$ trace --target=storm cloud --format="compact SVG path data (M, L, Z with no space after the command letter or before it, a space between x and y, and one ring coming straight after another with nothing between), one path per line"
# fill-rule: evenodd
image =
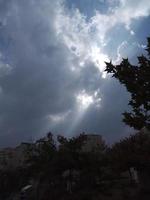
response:
M70 7L67 1L53 0L0 0L0 146L4 146L15 145L22 141L28 141L43 136L50 130L55 134L63 134L67 136L71 136L84 131L101 134L109 141L114 141L131 131L121 121L121 113L128 108L128 101L129 95L123 87L115 80L106 75L103 71L105 67L104 61L114 58L114 62L120 61L122 54L126 56L126 52L122 53L120 46L127 38L120 39L119 43L114 45L114 53L112 54L113 37L110 41L110 36L107 32L111 32L122 24L122 30L129 36L133 38L132 21L140 17L145 17L149 16L149 9L150 5L144 8L139 5L139 9L132 18L129 17L134 5L130 5L124 1L120 1L120 7L108 14L108 9L106 14L97 11L88 21L85 14L76 7ZM137 44L138 48L142 49L139 43L132 38L132 44ZM127 12L122 14L123 5ZM119 14L124 15L117 20ZM112 24L109 23L111 17L113 20ZM112 4L106 6L112 6Z

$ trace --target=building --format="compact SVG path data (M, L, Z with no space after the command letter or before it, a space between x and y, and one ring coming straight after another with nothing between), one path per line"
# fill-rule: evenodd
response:
M87 135L86 134L86 139L82 148L82 151L87 152L94 152L103 151L106 147L105 142L102 137L101 135L91 134Z
M25 165L26 162L28 158L28 150L32 148L33 146L33 144L29 143L21 143L20 145L15 148L5 148L1 150L0 151L0 170L7 169L11 168L10 169L19 167Z
M14 159L15 151L13 148L5 148L1 150L0 151L0 169L6 168L13 167L14 163Z

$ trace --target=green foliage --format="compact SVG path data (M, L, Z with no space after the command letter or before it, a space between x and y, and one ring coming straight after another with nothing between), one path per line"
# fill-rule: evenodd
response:
M124 117L123 121L130 126L133 127L138 130L145 126L145 127L150 128L150 38L148 38L147 52L149 57L147 57L143 55L138 57L138 65L136 66L131 64L128 59L123 59L121 63L118 65L113 65L112 62L108 63L106 61L106 67L105 71L108 73L112 73L113 75L112 76L119 80L121 84L123 84L131 95L131 100L130 98L129 105L131 106L132 110L131 112L127 112L123 113Z

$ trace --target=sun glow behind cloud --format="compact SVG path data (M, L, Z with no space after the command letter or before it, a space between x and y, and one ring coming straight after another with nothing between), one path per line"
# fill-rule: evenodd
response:
M94 103L94 101L93 97L85 93L85 91L84 91L78 95L77 98L78 103L80 108L83 109L87 109L90 105Z
M101 53L101 51L100 47L96 46L98 45L93 45L91 48L91 58L93 61L95 65L100 71L102 74L102 78L106 78L106 73L104 72L105 68L105 62L108 62L109 60L108 55Z
M87 94L85 90L84 90L76 96L76 98L79 110L81 111L79 112L83 111L82 112L87 110L89 107L94 105L95 107L100 108L100 104L101 100L100 96L100 92L99 90L94 92L93 94Z
M77 105L76 105L77 107L75 113L75 117L73 123L69 125L71 126L68 127L67 133L68 131L68 134L72 133L75 128L80 124L86 113L90 107L91 106L94 104L94 99L92 95L88 95L84 90L82 91L77 95L76 96L76 101Z
M66 131L69 133L71 133L81 122L85 116L86 114L93 105L96 109L100 109L101 105L100 90L95 91L93 94L89 94L84 90L82 90L77 96L76 94L76 98L77 108L75 114L76 117L75 118L73 122L70 126L68 130Z
M60 7L55 25L58 38L60 38L61 42L64 43L69 50L78 61L76 68L80 68L85 67L87 62L93 62L96 68L97 67L98 68L102 77L104 78L107 76L103 73L105 66L105 61L108 61L109 59L108 55L103 52L103 48L106 44L105 38L105 31L100 31L97 25L97 20L95 23L95 17L91 18L91 21L87 22L86 20L86 16L85 16L77 9L76 9L71 12L66 13L65 10L67 8ZM75 68L73 68L73 71L75 71Z

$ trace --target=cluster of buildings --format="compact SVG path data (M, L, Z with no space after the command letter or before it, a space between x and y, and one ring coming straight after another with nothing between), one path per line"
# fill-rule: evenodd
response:
M0 170L7 169L11 169L19 167L23 165L27 159L27 154L29 147L32 147L30 146L34 144L28 143L21 143L20 145L14 148L4 148L0 150Z
M22 143L18 146L14 148L8 148L0 149L0 170L7 169L11 169L19 167L25 165L29 155L29 151L33 153L33 154L37 152L34 152L34 150L37 145L40 146L43 142L47 140L47 137L46 137L42 139L41 139L34 143ZM102 138L103 137L99 135L89 134L91 135L86 135L86 140L82 148L82 151L87 152L94 151L98 151L99 149L104 147L104 142Z

